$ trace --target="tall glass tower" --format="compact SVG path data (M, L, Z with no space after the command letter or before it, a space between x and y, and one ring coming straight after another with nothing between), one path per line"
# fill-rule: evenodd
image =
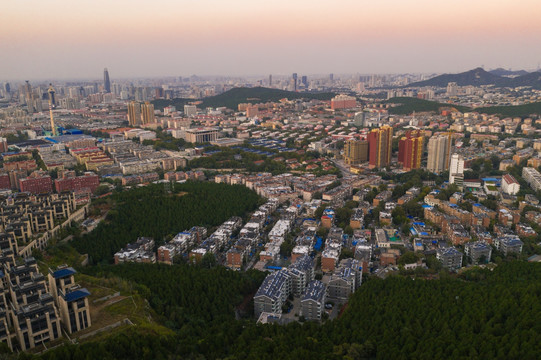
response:
M105 68L104 71L104 89L106 93L110 93L111 91L111 87L110 83L109 74L107 68Z

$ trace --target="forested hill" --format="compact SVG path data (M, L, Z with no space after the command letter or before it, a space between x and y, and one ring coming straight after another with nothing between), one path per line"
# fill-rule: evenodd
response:
M175 330L177 335L163 338L146 328L133 328L94 343L57 348L45 353L43 359L85 359L88 354L102 358L129 359L166 358L170 357L212 359L393 359L538 359L541 349L541 263L512 262L500 265L493 271L486 269L469 270L457 279L448 276L438 280L428 280L393 277L386 279L368 279L352 297L347 308L339 319L319 325L314 323L294 323L286 326L272 325L256 325L253 319L233 320L231 306L240 304L241 297L232 295L235 289L244 295L254 291L259 280L257 273L228 272L222 269L212 269L199 272L189 269L187 265L126 265L97 268L93 272L102 276L119 276L137 283L154 308L169 321L168 325Z
M452 104L441 103L427 100L410 97L394 97L383 102L396 105L388 109L390 114L404 115L408 115L414 112L434 112L438 113L442 108L453 108L459 111L463 112L472 111L472 109L465 106L461 106Z
M254 103L276 102L282 99L286 98L290 100L297 99L308 99L329 100L336 95L333 93L318 93L296 92L289 91L271 88L259 87L248 88L244 87L238 87L227 91L221 94L201 99L203 104L198 105L199 108L214 107L226 107L237 111L238 103ZM152 101L156 109L162 109L167 106L172 105L176 106L178 110L183 110L183 106L189 102L193 102L195 99L180 99L166 100L161 99Z
M481 68L477 68L472 70L456 74L445 74L437 76L428 80L418 82L407 85L407 87L420 87L429 86L446 87L449 82L454 82L459 86L469 86L494 85L500 87L511 87L530 86L536 89L541 89L541 73L537 72L527 73L523 75L511 78L500 76L490 72L488 72Z
M139 237L153 237L157 244L161 243L166 235L174 235L179 232L189 229L194 226L218 226L232 216L244 216L248 211L253 211L262 200L256 193L240 185L230 185L207 182L187 182L183 184L175 184L172 194L167 193L162 185L152 185L121 192L113 196L113 208L109 212L105 221L101 223L91 232L72 241L73 246L82 254L89 254L90 263L107 263L112 261L113 255L128 243L133 242Z

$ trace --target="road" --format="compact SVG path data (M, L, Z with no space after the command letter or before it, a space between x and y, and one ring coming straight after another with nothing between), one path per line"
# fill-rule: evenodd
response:
M344 177L354 175L350 172L349 168L350 167L346 165L340 160L331 159L331 160L334 164L342 173Z

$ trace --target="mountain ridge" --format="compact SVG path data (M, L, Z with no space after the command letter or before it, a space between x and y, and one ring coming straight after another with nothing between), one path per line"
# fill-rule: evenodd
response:
M500 87L513 87L530 86L536 89L541 89L541 72L536 72L528 73L512 78L497 75L479 67L468 71L456 74L443 74L430 79L410 84L408 87L420 87L429 86L446 87L448 83L454 82L459 86L470 86L493 85Z

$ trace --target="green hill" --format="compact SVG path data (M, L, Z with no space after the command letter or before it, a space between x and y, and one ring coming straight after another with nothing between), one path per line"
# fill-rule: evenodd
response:
M286 98L290 100L295 99L308 99L329 100L336 95L333 93L301 93L269 88L259 87L250 88L242 87L238 87L227 91L221 94L202 99L202 104L198 105L199 108L214 107L220 107L224 106L228 108L236 110L239 103L254 103L275 102L281 99ZM183 106L189 102L194 101L194 99L180 99L166 100L160 99L152 102L156 109L162 109L166 106L173 105L177 107L180 111Z
M390 114L404 115L408 115L414 112L439 112L439 108L454 108L461 112L470 111L472 110L468 107L442 103L420 99L408 97L397 97L384 101L384 103L391 104L397 104L399 105L390 108L389 111Z
M535 103L513 106L497 106L491 107L475 108L475 111L482 113L490 114L494 114L513 117L516 116L524 117L533 114L541 115L541 102L535 102Z
M415 279L392 276L384 280L376 278L363 279L363 285L351 297L347 306L339 318L322 324L307 322L280 326L275 324L257 325L254 319L242 319L242 309L251 314L250 296L262 281L263 275L257 271L233 272L220 267L209 269L184 265L132 264L84 269L96 276L112 279L122 278L147 299L148 303L176 334L162 334L140 326L135 326L95 342L62 346L40 355L41 359L181 359L369 359L537 359L541 351L540 297L541 291L541 264L516 261L499 265L493 271L486 269L472 269L460 275L458 280L448 275L438 280Z
M467 86L471 85L475 86L486 85L494 85L500 87L511 87L530 86L536 89L541 89L541 72L526 73L514 78L503 77L491 72L488 72L481 68L477 68L472 70L456 74L443 74L427 80L410 84L406 87L420 87L429 86L446 87L448 83L453 82L457 83L458 86Z

